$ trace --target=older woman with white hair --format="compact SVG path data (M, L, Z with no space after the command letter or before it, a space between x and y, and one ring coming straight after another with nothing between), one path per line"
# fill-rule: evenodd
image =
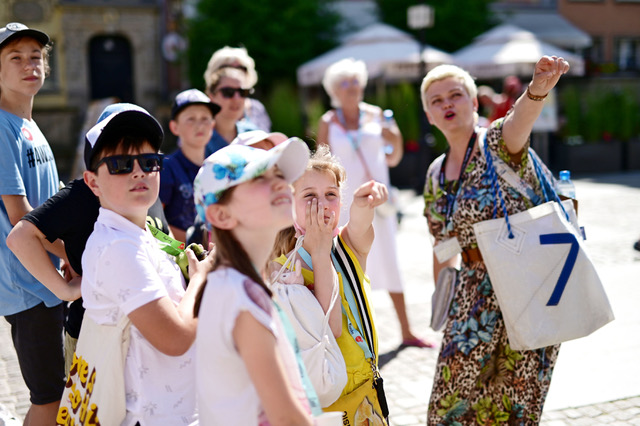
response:
M332 153L339 159L348 174L344 194L344 205L351 205L354 191L363 183L374 180L390 186L389 167L395 167L400 161L403 154L403 139L400 131L392 117L384 117L380 107L363 102L364 89L367 83L367 70L364 62L349 58L333 63L326 71L323 80L323 85L331 100L332 109L324 114L319 123L317 144L328 144ZM368 257L366 272L374 289L384 289L389 292L400 323L403 346L432 347L432 343L422 340L412 333L407 316L401 275L399 269L395 237L397 230L397 220L394 211L390 214L378 207L373 223L375 239ZM340 226L346 224L349 219L349 211L342 211L340 217Z
M427 424L504 424L535 425L539 423L560 345L533 350L517 351L510 348L503 318L474 234L473 224L493 218L494 197L487 171L487 161L478 144L481 139L494 157L502 159L536 193L524 196L515 190L503 191L504 205L509 215L526 210L532 205L531 199L542 197L542 190L528 152L529 138L534 122L541 112L544 99L570 65L561 57L542 57L536 64L531 82L506 116L493 122L486 131L477 126L478 92L473 78L465 71L454 65L441 65L430 71L422 81L421 94L424 110L429 121L443 133L449 146L447 153L435 160L429 168L424 192L425 212L430 232L434 238L434 278L446 266L459 268L452 304L445 308L448 313L428 411ZM542 165L545 174L551 173ZM514 285L519 282L514 276Z
M255 62L253 58L249 56L247 49L243 47L234 47L226 46L214 52L209 61L204 76L206 87L210 87L211 83L210 81L215 72L224 68L234 68L242 71L245 75L245 83L248 88L253 89L258 81L258 77L255 67ZM247 120L251 122L256 128L264 131L269 132L271 127L271 120L263 104L255 98L246 97L244 104L244 114Z

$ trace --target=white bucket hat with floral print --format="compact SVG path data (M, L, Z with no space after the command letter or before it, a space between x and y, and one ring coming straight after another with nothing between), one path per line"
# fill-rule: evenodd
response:
M294 136L269 150L265 150L239 144L229 145L211 154L204 162L194 180L194 199L197 211L201 219L206 223L205 214L206 207L219 201L224 192L228 189L239 184L250 180L263 174L276 164L287 182L291 183L303 174L306 168L310 154L306 143Z

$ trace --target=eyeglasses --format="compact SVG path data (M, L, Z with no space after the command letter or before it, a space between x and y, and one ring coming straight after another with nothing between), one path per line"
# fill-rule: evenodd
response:
M94 172L98 169L101 164L106 164L110 175L128 174L132 172L134 167L134 160L137 160L143 172L148 173L161 171L163 168L163 163L164 155L157 153L146 153L148 154L130 155L119 155L104 157L95 165Z
M220 92L224 98L229 99L233 98L236 92L242 97L245 98L254 92L253 88L249 89L237 88L227 87L223 87L216 90L216 92Z
M353 79L349 79L343 80L339 83L341 87L341 88L346 89L350 87L350 86L354 86L359 87L360 85L360 83L358 79L356 78L351 78Z

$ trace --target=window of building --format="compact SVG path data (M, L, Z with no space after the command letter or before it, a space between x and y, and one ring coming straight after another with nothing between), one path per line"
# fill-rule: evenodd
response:
M595 64L604 63L604 42L602 37L598 36L592 36L592 45L587 48L585 53L585 57L590 63Z
M618 67L621 71L640 70L640 38L618 38L616 41L616 55Z

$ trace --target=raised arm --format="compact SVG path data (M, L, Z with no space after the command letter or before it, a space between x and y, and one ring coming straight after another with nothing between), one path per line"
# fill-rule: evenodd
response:
M343 237L348 246L353 250L362 267L366 270L366 260L374 239L374 232L372 224L375 212L375 208L387 201L388 197L387 187L383 184L372 180L363 184L355 191L352 204L350 207L350 218L343 231Z
M535 67L533 77L526 91L516 102L512 111L506 116L503 126L503 137L508 151L513 154L521 152L525 145L533 128L534 123L540 114L544 104L543 100L547 95L555 86L562 75L569 71L569 64L563 58L554 56L543 56L537 63Z

